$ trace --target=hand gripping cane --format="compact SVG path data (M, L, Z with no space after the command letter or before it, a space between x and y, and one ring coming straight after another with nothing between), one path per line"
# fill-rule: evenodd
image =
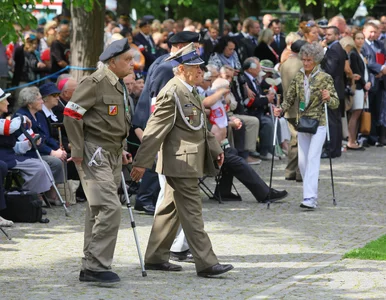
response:
M65 215L68 217L69 216L69 212L66 206L66 204L63 200L55 184L55 182L51 174L47 168L47 167L39 152L38 147L36 144L37 140L41 137L37 135L38 136L33 137L31 136L24 127L22 124L21 129L24 134L31 143L39 159L43 165L44 168L49 179L57 194L59 199L63 206L65 211Z
M62 168L64 180L64 193L65 199L66 201L70 198L67 197L67 183L68 185L67 178L65 162L63 160L62 162ZM62 135L61 128L59 125L58 130L59 141L60 149L64 150L63 142L62 139Z
M146 277L147 273L145 269L144 264L143 258L140 249L139 242L136 230L136 227L131 207L130 199L127 190L125 182L125 180L123 172L121 172L122 186L123 191L126 199L127 207L128 208L131 222L131 226L133 230L136 245L139 258L142 271L142 277ZM130 185L129 188L130 190Z
M278 117L275 117L274 126L273 146L273 151L271 165L270 175L269 190L267 206L267 210L268 209L270 208L271 200L272 183L273 171L274 160L276 143L278 119Z
M328 118L328 114L327 103L324 103L325 114L326 118L326 125L327 143L329 151L330 173L331 175L332 193L333 195L333 205L336 206L337 204L335 197L334 182L333 177L332 160L331 155L330 138L329 125Z

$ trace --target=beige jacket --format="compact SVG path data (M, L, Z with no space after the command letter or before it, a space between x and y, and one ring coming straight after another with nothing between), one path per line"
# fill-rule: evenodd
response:
M124 93L123 88L116 75L105 67L102 69L98 70L83 80L76 89L71 100L67 104L64 111L64 123L69 140L71 144L71 153L72 157L83 157L84 141L90 142L102 147L102 149L115 153L121 152L124 144L129 133L130 125L130 108L128 102L126 106L127 112L124 104Z
M203 174L211 175L215 175L215 172L213 160L223 151L213 135L206 128L206 119L202 104L199 98L194 96L182 82L179 78L173 77L160 92L157 97L155 110L148 122L143 136L143 140L132 165L147 168L151 168L158 150L160 152L158 158L156 171L167 176L185 178L198 178L203 176ZM197 130L190 128L194 126ZM181 104L179 109L178 102Z

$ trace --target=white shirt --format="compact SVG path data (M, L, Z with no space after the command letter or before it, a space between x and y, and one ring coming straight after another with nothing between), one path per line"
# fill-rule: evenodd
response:
M186 87L191 93L193 91L193 87L184 81L179 77L177 77Z
M58 120L57 116L53 113L53 111L49 109L43 104L42 106L42 110L47 118L51 118L52 121L57 122Z

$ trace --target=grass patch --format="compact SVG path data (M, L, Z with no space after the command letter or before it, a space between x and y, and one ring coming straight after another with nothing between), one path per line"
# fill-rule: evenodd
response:
M365 260L386 260L386 235L384 235L379 238L379 239L372 241L367 244L362 248L360 248L354 249L346 253L343 257L344 258L362 259Z

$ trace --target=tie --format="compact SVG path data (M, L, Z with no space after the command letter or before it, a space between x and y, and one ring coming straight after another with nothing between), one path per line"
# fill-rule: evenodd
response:
M194 96L196 99L200 99L199 94L196 88L194 86L192 92Z
M253 44L256 45L257 45L257 43L256 38L252 37L251 39Z
M278 35L276 35L276 43L279 48L280 46L280 36Z

